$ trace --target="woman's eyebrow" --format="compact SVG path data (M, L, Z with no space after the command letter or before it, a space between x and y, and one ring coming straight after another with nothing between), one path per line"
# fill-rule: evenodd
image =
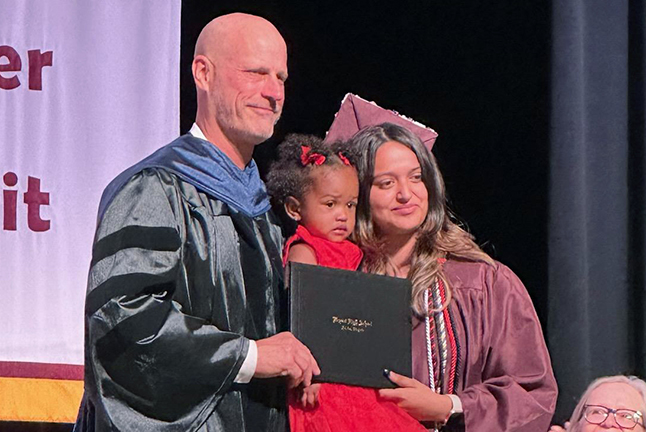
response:
M391 171L383 171L385 172L376 173L374 174L374 178L380 177L381 176L390 175L395 176L396 174ZM421 166L418 166L408 171L408 175L409 174L415 171L421 171Z

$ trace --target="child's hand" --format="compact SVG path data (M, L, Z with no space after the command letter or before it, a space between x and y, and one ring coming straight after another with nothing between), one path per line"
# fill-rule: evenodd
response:
M319 391L320 391L321 384L312 384L303 388L301 398L301 402L303 407L309 407L307 406L313 407L317 404L318 400Z

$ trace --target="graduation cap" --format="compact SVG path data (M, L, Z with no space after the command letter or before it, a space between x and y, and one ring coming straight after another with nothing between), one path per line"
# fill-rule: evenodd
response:
M379 107L376 103L367 101L356 95L348 93L344 98L332 124L325 138L325 142L329 143L337 141L348 140L357 132L365 127L372 126L387 122L403 126L420 138L424 144L430 151L438 135L434 130L420 123L401 115L395 111L389 110Z

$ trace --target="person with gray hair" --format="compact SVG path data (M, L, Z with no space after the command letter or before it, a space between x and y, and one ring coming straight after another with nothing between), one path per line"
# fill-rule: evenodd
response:
M641 431L645 430L644 421L644 413L646 413L646 382L635 376L619 375L599 378L593 381L587 388L573 412L569 421L563 426L553 425L548 432L590 432L598 430L608 430L621 431L632 430Z

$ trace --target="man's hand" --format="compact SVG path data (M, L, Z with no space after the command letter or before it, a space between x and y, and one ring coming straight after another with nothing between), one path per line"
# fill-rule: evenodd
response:
M259 378L267 378L279 376L284 376L288 377L289 387L292 388L302 384L306 387L311 386L312 376L320 374L320 369L316 361L307 347L294 337L292 333L288 332L283 332L265 339L256 341L258 352L257 362L254 377Z
M390 372L389 379L400 387L395 389L383 389L379 390L379 395L383 398L394 402L414 418L420 421L444 421L448 415L453 405L452 400L446 395L437 394L427 386L414 379Z

